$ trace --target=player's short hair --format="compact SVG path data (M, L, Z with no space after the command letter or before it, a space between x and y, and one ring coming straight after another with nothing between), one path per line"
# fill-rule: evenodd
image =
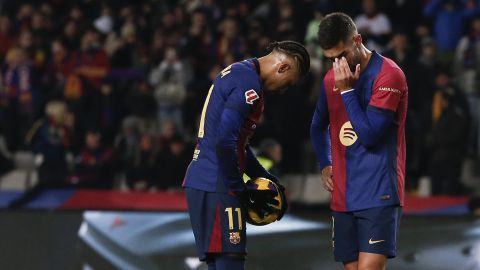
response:
M294 41L289 40L285 41L278 41L280 42L275 41L269 44L266 50L270 52L275 51L283 53L291 57L296 61L301 77L305 77L309 73L310 67L310 57L308 52L305 47L301 44Z
M351 38L353 34L357 32L357 29L354 22L351 17L344 13L339 12L335 12L328 15L321 21L319 27L317 35L320 47L325 50L330 49L338 45L342 41L346 41Z

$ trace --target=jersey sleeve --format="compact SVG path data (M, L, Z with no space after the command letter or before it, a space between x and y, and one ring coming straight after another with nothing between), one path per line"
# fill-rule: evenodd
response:
M353 91L341 92L342 99L353 127L358 135L360 142L366 147L374 147L381 138L387 128L394 122L396 113L401 99L407 90L406 79L401 70L393 68L392 69L382 72L374 82L372 89L372 95L366 111L363 111L360 105L357 94Z
M404 74L398 69L392 69L388 71L381 73L379 77L375 81L373 85L372 94L369 104L368 109L380 111L386 110L392 112L396 112L399 104L402 97L405 93L407 88L406 81Z
M231 83L231 90L228 94L227 100L225 104L225 108L233 109L239 112L244 116L248 115L248 114L255 105L256 103L260 101L260 97L262 94L262 90L259 82L257 77L247 73L239 71L238 74L231 74L235 76Z
M349 91L341 93L343 103L344 103L349 119L354 129L358 136L360 142L366 147L374 147L380 139L389 125L393 123L395 114L388 110L381 110L367 109L366 112L361 108L356 91Z
M238 158L237 147L238 137L242 126L244 122L244 118L238 111L227 108L225 108L222 113L219 126L219 134L218 141L216 145L216 151L218 159L220 172L222 174L225 185L230 191L242 191L244 188L244 183L240 173Z
M329 120L328 109L324 84L322 84L319 97L317 102L316 107L312 121L310 131L311 139L314 150L317 157L319 167L321 169L332 164L331 157L331 144L330 140L328 126L329 128Z

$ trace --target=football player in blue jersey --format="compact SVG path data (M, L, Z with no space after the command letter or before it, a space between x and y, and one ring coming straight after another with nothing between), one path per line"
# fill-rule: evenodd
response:
M319 44L323 51L324 56L332 61L333 67L326 74L321 87L318 100L311 127L311 139L321 169L324 188L331 193L331 204L333 227L333 244L335 260L343 263L346 270L368 269L381 270L385 269L387 260L396 256L396 240L404 198L405 166L405 126L408 98L408 89L404 73L393 61L365 47L352 19L344 13L331 13L321 21L318 32Z
M273 198L278 194L274 191L250 189L241 178L244 172L252 179L263 176L278 183L277 179L263 168L257 160L249 145L249 139L253 134L264 107L264 94L279 92L296 85L308 74L310 66L309 54L301 44L293 41L282 41L270 44L269 49L270 53L262 57L249 59L230 65L218 74L208 92L201 115L196 148L186 173L183 185L185 187L190 218L200 260L206 261L210 270L233 270L244 269L246 250L246 207L257 210L259 214L271 210L272 204L278 203Z

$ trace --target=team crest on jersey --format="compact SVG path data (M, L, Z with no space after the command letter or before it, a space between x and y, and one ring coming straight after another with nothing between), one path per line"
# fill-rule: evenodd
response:
M230 242L235 245L240 243L241 239L240 232L230 232L229 235L230 235L229 238Z
M350 121L346 121L341 128L339 136L340 141L342 144L343 145L348 147L354 144L358 138L352 126Z
M245 92L246 103L249 104L253 104L254 101L258 99L259 99L259 97L257 93L252 89L249 90Z

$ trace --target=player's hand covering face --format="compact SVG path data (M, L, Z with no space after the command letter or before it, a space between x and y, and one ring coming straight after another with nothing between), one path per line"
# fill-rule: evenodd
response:
M333 68L335 81L335 88L342 92L348 90L353 89L355 83L358 79L360 75L360 64L357 64L355 68L355 74L351 71L348 63L345 57L340 58L342 59L336 58L333 64Z
M354 73L356 69L356 65L360 63L360 56L359 49L361 45L362 39L360 34L356 34L350 40L344 41L339 42L334 48L328 49L324 51L324 57L332 63L332 64L336 62L336 59L340 60L343 58L345 58L349 66L350 70Z

